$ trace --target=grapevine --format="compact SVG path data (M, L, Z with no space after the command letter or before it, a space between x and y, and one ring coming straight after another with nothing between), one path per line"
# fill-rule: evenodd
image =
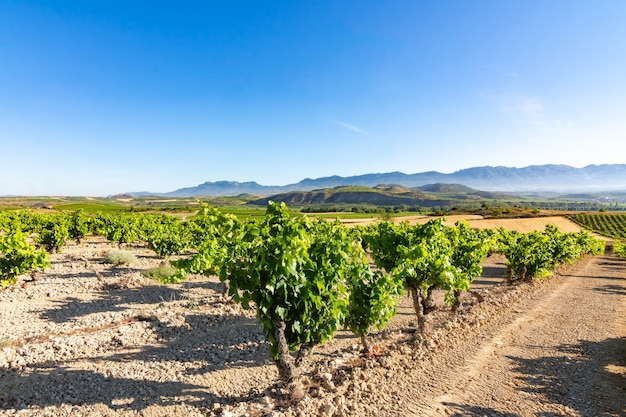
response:
M323 220L312 222L304 217L290 217L284 204L269 203L264 219L258 222L248 222L240 230L235 240L236 244L228 248L230 262L224 263L220 273L220 279L230 281L229 295L246 309L254 308L263 331L269 342L270 355L275 361L281 376L285 381L297 381L303 360L315 346L329 340L341 326L348 311L349 298L348 283L354 279L366 279L360 275L367 271L363 266L366 261L361 248L348 238L345 228L338 223L329 223ZM295 360L289 353L296 352Z
M16 277L27 272L37 268L44 268L50 265L48 255L44 250L38 250L27 242L26 237L20 232L14 232L0 236L0 288L4 288L16 282Z

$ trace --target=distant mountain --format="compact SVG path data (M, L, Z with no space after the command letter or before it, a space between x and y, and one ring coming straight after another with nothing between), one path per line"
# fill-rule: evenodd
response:
M238 182L230 181L206 182L195 187L184 188L168 193L125 193L137 196L154 195L178 197L205 196L233 196L243 194L266 196L294 191L309 191L334 188L340 186L359 186L374 187L381 184L394 184L406 187L420 187L432 184L457 184L485 191L514 192L528 191L533 192L545 191L566 192L593 192L615 190L626 190L626 164L615 164L611 165L590 165L583 168L576 168L565 165L536 165L523 168L497 167L486 166L463 169L450 174L445 174L434 171L412 174L398 172L371 174L347 177L333 176L314 179L307 178L297 183L283 186L266 186L253 182Z
M217 182L206 182L195 187L183 188L164 195L175 197L206 196L234 196L244 194L251 194L255 195L262 194L274 193L283 191L283 187L279 186L262 186L255 182L243 182L243 183L232 181L221 181Z

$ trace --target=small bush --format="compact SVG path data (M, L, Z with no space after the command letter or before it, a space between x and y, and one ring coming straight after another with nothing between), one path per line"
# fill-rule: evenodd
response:
M125 265L130 264L136 261L136 256L130 252L118 250L112 250L104 256L103 262L106 263L116 265Z
M171 266L165 265L160 266L146 270L142 272L142 276L156 280L162 283L168 282L168 279L174 275L177 271L177 269Z

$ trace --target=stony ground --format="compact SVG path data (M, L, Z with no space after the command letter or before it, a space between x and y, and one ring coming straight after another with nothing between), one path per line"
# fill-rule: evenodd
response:
M307 396L296 404L290 402L279 383L276 370L267 353L267 344L252 314L221 298L221 285L218 280L195 276L181 285L160 286L140 273L162 262L143 246L128 247L139 259L128 267L113 267L100 261L114 246L102 239L93 237L79 245L70 243L61 254L52 255L52 267L33 280L23 275L16 286L0 293L0 415L37 416L334 416L626 416L626 261L609 255L585 258L573 266L561 267L553 277L532 285L504 286L504 260L495 255L486 261L483 276L477 279L474 287L484 300L466 293L461 310L455 315L444 308L432 315L426 335L417 333L409 299L403 298L399 312L387 329L373 336L381 356L370 358L361 357L359 341L346 332L316 351L306 365Z

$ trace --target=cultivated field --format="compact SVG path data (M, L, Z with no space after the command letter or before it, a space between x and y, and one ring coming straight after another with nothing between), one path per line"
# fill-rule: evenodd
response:
M550 224L556 226L564 233L575 232L581 230L580 226L563 216L551 216L527 218L485 218L479 215L450 215L444 216L446 225L452 226L458 221L466 220L471 228L484 229L493 229L501 227L510 230L516 230L525 233L531 231L544 230L546 225ZM434 218L433 216L420 215L418 216L407 216L396 219L396 222L407 222L410 224L423 224ZM378 219L368 218L362 219L346 219L341 221L347 225L363 225L378 221Z
M0 415L37 416L319 416L617 416L626 415L626 260L610 255L586 257L575 264L558 268L554 276L532 284L506 285L504 259L500 254L487 258L473 288L483 299L465 293L457 315L442 307L432 316L425 335L418 334L410 300L403 296L398 313L385 330L373 335L380 354L370 358L361 357L359 340L346 331L315 351L306 370L306 398L294 404L287 399L267 350L267 343L254 316L221 297L221 284L217 278L194 276L181 284L160 285L141 275L142 271L159 265L163 261L141 243L125 247L137 256L136 263L116 268L101 262L107 251L118 247L101 237L89 237L80 244L70 242L61 253L51 255L51 267L35 279L22 275L15 286L0 292L0 342ZM563 217L487 220L472 215L468 221L473 228L504 227L522 231L543 230L546 224L554 224L567 233L580 227ZM420 223L433 217L416 217L403 219Z

